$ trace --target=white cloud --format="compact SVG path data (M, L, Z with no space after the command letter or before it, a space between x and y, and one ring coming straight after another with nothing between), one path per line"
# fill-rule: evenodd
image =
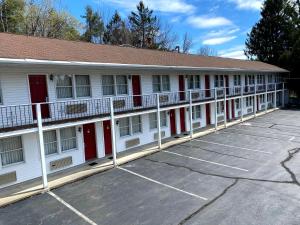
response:
M244 50L245 46L243 45L239 45L228 49L219 51L219 56L223 57L239 59L247 59L247 58L244 53Z
M185 0L143 0L144 4L150 8L156 11L171 13L180 13L189 14L193 13L196 9L194 5L186 3ZM137 0L107 0L105 1L113 4L117 4L120 7L130 10L132 10L136 9L136 5L139 4Z
M211 28L223 26L229 26L233 24L229 19L222 17L217 17L199 16L190 16L189 18L188 16L187 22L191 25L197 28Z
M237 8L241 9L250 10L260 10L262 6L263 2L263 0L229 0L229 2L232 2L236 4Z
M226 36L234 34L239 31L241 30L238 28L231 28L229 29L223 29L217 30L213 30L207 33L204 37L206 39L214 37Z
M226 36L224 37L218 37L214 38L206 39L201 43L204 45L218 45L226 43L238 37L236 36Z

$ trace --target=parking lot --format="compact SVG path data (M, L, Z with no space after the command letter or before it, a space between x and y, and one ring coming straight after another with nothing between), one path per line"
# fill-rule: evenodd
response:
M38 195L0 209L0 225L29 224L87 224L128 225L147 224L151 225L174 224L224 224L228 225L255 224L270 224L274 225L289 224L300 224L300 111L284 110L279 110L200 138L181 144L110 170L64 186L44 194Z

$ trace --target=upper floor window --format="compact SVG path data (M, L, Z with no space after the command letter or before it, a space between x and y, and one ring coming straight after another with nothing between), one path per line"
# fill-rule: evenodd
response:
M199 105L195 106L193 106L192 109L192 119L194 120L202 118L201 117L201 106Z
M188 89L200 89L201 87L200 75L189 75L187 78L188 85Z
M215 87L218 88L224 87L224 76L222 75L215 75Z
M255 76L253 75L246 75L245 78L245 85L254 85L255 83Z
M257 75L257 84L264 84L265 82L265 76L263 75Z
M12 137L1 139L0 140L0 150L1 162L2 166L3 166L25 161L24 160L23 153L22 140L21 136L15 136L17 137Z
M119 75L115 76L111 75L106 75L102 76L102 88L103 94L104 96L113 95L124 95L128 94L128 89L127 76L125 75Z
M170 80L169 75L153 75L152 78L152 82L153 92L155 93L159 92L170 91Z
M234 75L234 86L241 86L241 75Z
M141 116L135 116L131 117L121 118L119 121L119 125L120 137L131 135L142 132L142 129Z
M154 129L157 128L157 114L155 113L150 113L149 116L150 125L150 129ZM165 111L161 111L163 112L160 112L160 123L161 127L163 127L167 126L167 115Z
M273 75L268 75L268 83L273 83Z
M58 76L58 78L56 84L56 90L57 98L59 99L70 98L79 97L77 98L84 97L91 97L91 93L90 80L89 75L65 75L63 76Z

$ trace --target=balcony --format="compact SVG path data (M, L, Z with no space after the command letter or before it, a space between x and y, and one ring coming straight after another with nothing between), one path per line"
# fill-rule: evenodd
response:
M227 98L254 93L255 88L254 84L246 87L238 86L227 88L223 88L200 90L193 90L182 92L170 92L137 96L118 96L110 98L91 99L83 100L74 100L53 102L41 103L42 124L45 126L50 125L76 121L103 118L110 116L111 104L116 115L156 109L158 101L157 96L159 99L160 108L184 105L188 105L192 100L192 103L205 102L215 100L215 96L219 99L224 98L226 93ZM25 104L23 105L0 106L0 132L4 132L22 129L37 127L36 104ZM276 85L276 90L280 91L284 84L269 84L266 89L269 91L273 91Z

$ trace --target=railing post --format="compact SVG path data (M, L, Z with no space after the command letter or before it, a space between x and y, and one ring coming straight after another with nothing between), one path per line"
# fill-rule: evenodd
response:
M268 109L267 104L267 96L268 96L267 83L266 85L265 98L265 112L266 114Z
M116 147L115 128L115 123L114 114L113 97L110 97L110 109L111 125L111 129L112 145L113 162L114 167L115 166L116 168L117 164Z
M255 85L254 100L254 117L256 117L257 109L257 85L255 81Z
M160 104L159 93L156 94L157 108L157 124L158 134L157 139L158 143L158 147L160 150L162 145L161 138L161 130L160 115Z
M275 87L274 100L274 107L276 110L277 106L277 86L275 83Z
M38 127L38 131L39 145L40 151L41 167L42 173L43 187L44 189L48 189L48 183L46 166L45 155L44 141L43 132L42 122L41 109L41 104L39 103L36 104L37 123Z
M286 106L285 105L285 86L283 82L282 84L282 107Z
M244 88L242 85L241 95L241 99L240 97L241 101L241 122L243 122L243 113L244 107L243 100L244 102L243 96L244 92Z
M227 127L227 107L226 103L227 95L226 91L227 91L225 87L224 89L224 124L226 129Z
M214 91L215 99L215 105L214 103L215 107L215 131L217 131L218 124L217 117L217 90L215 87Z
M194 137L193 136L193 128L192 113L192 92L190 89L189 94L189 111L190 127L190 138Z

